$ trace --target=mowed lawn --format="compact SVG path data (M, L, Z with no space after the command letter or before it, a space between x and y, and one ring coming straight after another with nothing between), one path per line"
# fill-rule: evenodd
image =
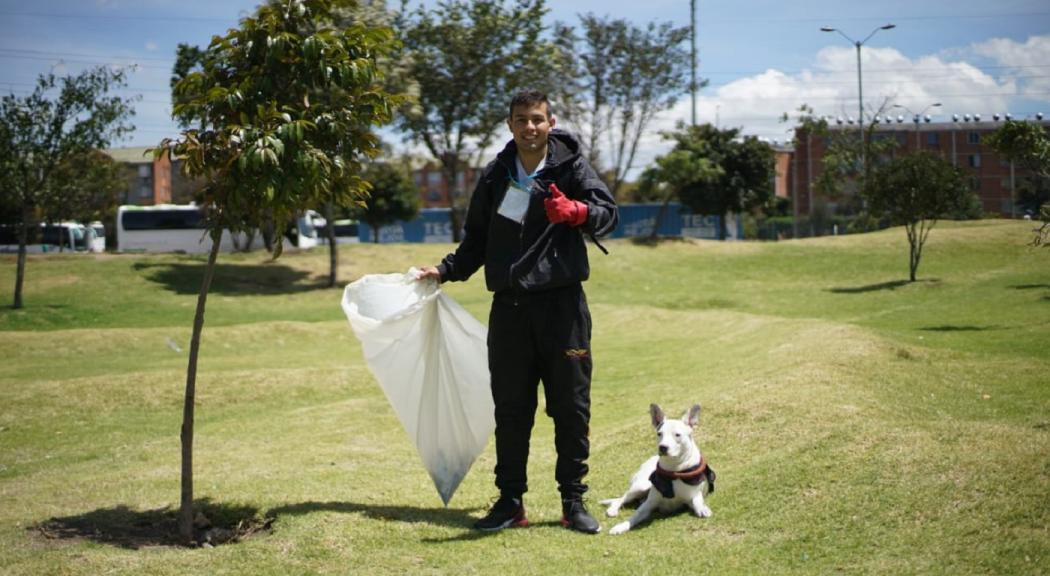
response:
M165 537L179 499L180 427L189 335L204 260L180 255L63 255L29 258L23 311L10 310L16 260L0 256L0 516L0 574L829 574L1047 574L1050 554L1050 250L1029 248L1031 223L992 221L940 224L931 234L916 283L907 283L907 246L904 230L776 243L667 241L654 245L609 241L610 256L591 249L592 277L586 286L595 326L590 509L601 519L604 533L590 538L559 527L560 505L553 476L553 428L541 407L533 437L527 505L532 527L483 536L469 528L495 498L491 442L446 509L370 372L339 305L343 288L325 289L328 252L289 253L272 263L265 253L223 255L208 304L198 380L195 465L197 498L211 520L269 522L269 528L233 544L193 549L170 545ZM624 535L612 536L598 500L620 495L634 469L654 451L647 406L653 401L678 415L694 402L703 405L698 441L719 476L708 520L681 514L659 518ZM340 247L340 285L367 274L435 263L452 245L358 245ZM447 292L485 323L489 299L480 273L468 283L444 286Z

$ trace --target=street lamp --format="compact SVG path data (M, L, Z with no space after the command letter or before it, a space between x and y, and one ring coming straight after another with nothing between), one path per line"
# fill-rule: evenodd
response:
M926 106L921 112L916 113L906 106L894 103L893 108L901 108L913 115L913 121L915 125L916 143L916 151L921 151L921 146L919 132L919 126L925 114L930 108L939 107L942 105L939 101ZM926 121L929 122L929 117L925 117Z
M862 84L861 59L861 46L865 43L880 30L889 30L895 28L895 24L887 24L873 29L864 40L856 41L845 33L838 29L829 27L821 27L820 31L827 32L837 32L856 47L857 61L858 95L858 125L860 134L862 166L866 175L866 153L864 145L863 119L864 115L863 107Z

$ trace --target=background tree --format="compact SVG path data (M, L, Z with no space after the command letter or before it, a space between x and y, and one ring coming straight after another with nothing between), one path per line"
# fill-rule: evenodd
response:
M96 220L104 222L109 230L114 230L116 210L120 193L126 189L127 183L124 167L107 154L99 150L87 150L70 155L57 165L42 207L47 220L52 222L68 220L74 220L87 223Z
M904 225L909 243L909 281L915 281L925 242L939 218L966 205L974 194L966 186L962 173L941 157L928 151L921 151L899 157L876 168L866 194L869 209L874 216L888 218L893 225Z
M372 230L374 243L379 243L379 231L381 227L400 220L405 221L411 220L418 215L421 203L419 192L409 175L399 166L384 162L377 162L370 165L361 177L370 184L369 197L363 202L350 207L350 216L369 225Z
M178 99L175 93L176 85L192 72L199 72L203 62L205 51L197 46L179 42L176 49L176 58L173 68L170 83L172 94L173 106L185 103ZM180 114L173 114L173 117L181 128L185 129L195 125L203 125L205 119L191 116L187 111Z
M671 152L656 159L656 165L648 179L668 184L683 204L697 214L716 215L720 217L719 239L726 239L726 222L729 213L742 213L767 204L773 196L772 179L774 172L774 151L770 145L752 136L740 137L739 129L719 129L709 124L686 126L680 124L677 131L665 134L665 138L675 140L675 145Z
M40 76L32 93L24 98L9 94L0 99L0 173L5 174L2 181L6 190L0 200L8 204L6 212L15 214L15 223L20 229L13 308L22 308L28 230L38 222L47 206L54 206L55 202L48 202L48 195L64 189L54 180L61 165L79 154L108 147L111 140L120 138L134 127L128 122L133 113L130 99L106 95L109 91L126 85L125 72L97 66L74 76L58 78L52 74Z
M187 128L177 140L165 139L154 152L157 157L170 151L191 175L204 177L203 204L206 225L212 243L196 307L187 373L182 432L182 493L179 516L179 533L186 542L193 538L193 488L192 455L196 368L206 301L224 228L238 231L257 226L268 217L283 223L310 207L331 199L344 206L365 196L365 184L360 178L359 156L378 152L378 139L372 132L373 126L389 121L397 101L378 87L377 55L393 48L393 35L389 30L363 26L335 29L329 26L334 9L353 5L349 0L291 0L286 3L264 5L224 36L215 36L205 52L200 69L189 74L176 84L174 115L202 119L201 128ZM280 257L281 243L275 244L274 257ZM330 185L337 176L341 186Z
M640 140L657 114L671 108L689 86L690 52L683 45L689 37L689 27L676 28L669 22L648 24L645 28L635 26L624 20L586 14L580 16L580 32L564 24L556 25L556 37L564 53L573 55L573 67L562 75L562 81L574 88L573 120L584 136L589 161L606 179L611 192L617 196L633 165Z
M505 0L447 0L428 10L422 6L410 13L404 0L396 25L404 45L404 61L407 73L414 83L415 99L403 108L398 121L400 129L413 141L423 144L440 167L449 187L454 241L460 241L462 214L467 204L466 183L457 179L467 166L477 166L497 135L505 132L510 97L520 88L530 87L545 91L556 102L571 90L557 72L565 63L564 57L554 44L543 39L545 9L543 0L517 0L508 7Z
M1035 230L1034 245L1050 245L1050 202L1045 201L1039 192L1046 190L1046 181L1050 179L1050 136L1044 127L1036 123L1009 120L987 139L990 146L1007 158L1024 166L1034 172L1040 183L1033 183L1029 188L1034 201L1043 200L1038 209L1042 225Z

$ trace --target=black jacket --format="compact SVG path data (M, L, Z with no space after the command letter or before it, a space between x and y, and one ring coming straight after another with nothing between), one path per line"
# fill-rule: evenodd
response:
M516 146L513 139L483 171L471 199L466 218L464 239L454 253L447 255L438 267L442 281L464 281L484 264L487 288L491 291L536 292L575 284L586 280L589 275L589 265L583 233L596 238L612 233L618 222L618 211L612 195L581 154L579 142L567 132L555 129L549 133L546 167L534 178L533 191L523 225L496 214L510 183L516 175ZM567 224L551 224L547 219L543 203L552 182L569 198L583 202L589 207L587 221L579 227L571 227Z

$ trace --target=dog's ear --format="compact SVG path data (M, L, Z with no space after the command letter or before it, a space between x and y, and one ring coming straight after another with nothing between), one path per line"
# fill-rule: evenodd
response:
M700 413L701 409L699 404L694 404L689 410L687 414L682 419L692 428L696 428L698 426L700 418Z
M654 428L658 428L664 422L665 416L663 410L656 404L650 404L650 411L652 422Z

